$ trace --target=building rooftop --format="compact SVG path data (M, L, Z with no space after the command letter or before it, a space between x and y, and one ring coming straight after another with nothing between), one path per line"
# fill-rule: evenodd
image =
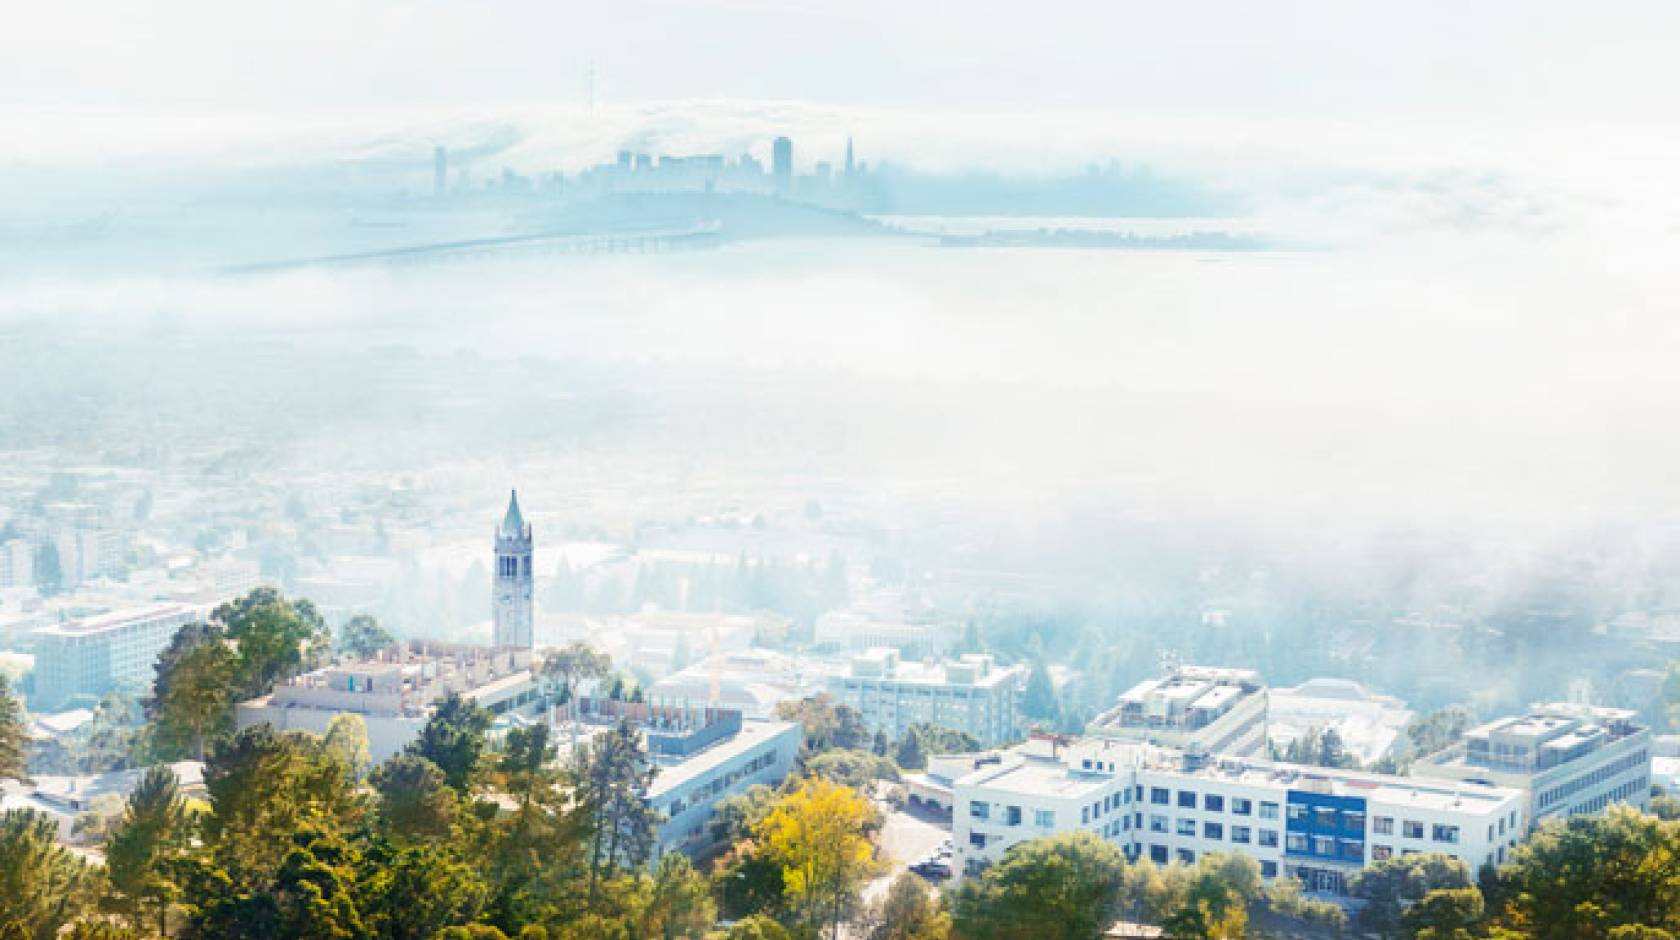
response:
M185 604L171 603L160 603L124 609L94 616L80 618L49 625L35 630L35 636L85 637L119 630L134 623L168 616L193 614L197 608Z
M1136 769L1175 772L1191 778L1363 798L1421 809L1469 811L1493 806L1520 795L1516 789L1466 782L1433 782L1404 777L1241 758L1203 758L1180 750L1145 744L1085 738L1071 741L1034 740L1003 754L1000 764L977 768L957 781L961 784L1003 789L1028 795L1075 799L1100 790L1115 773Z
M1179 666L1163 677L1145 680L1120 695L1115 706L1092 720L1089 727L1097 733L1129 728L1174 732L1193 731L1207 726L1236 707L1238 703L1265 692L1265 686L1255 670L1192 666Z
M656 798L677 788L722 763L740 755L797 727L797 723L778 721L750 721L743 721L738 732L677 762L660 764L648 791L649 798Z
M1476 768L1505 773L1540 773L1630 736L1648 731L1638 723L1636 711L1566 703L1550 703L1533 706L1527 714L1489 721L1466 732L1463 742L1424 758L1421 766L1443 768Z
M898 650L890 647L875 647L852 658L847 676L852 678L875 679L904 684L931 685L956 685L993 688L1018 679L1024 671L1020 666L1001 667L987 654L965 654L955 659L938 662L903 661Z

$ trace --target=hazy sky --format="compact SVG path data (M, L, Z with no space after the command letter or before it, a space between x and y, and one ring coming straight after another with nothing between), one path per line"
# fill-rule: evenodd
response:
M1378 114L1576 115L1673 122L1672 89L1680 84L1680 6L1671 3L1457 2L1382 3L1311 0L1177 4L1120 0L1036 3L771 0L547 2L543 0L302 0L281 4L228 3L217 0L123 3L71 1L14 5L0 40L0 78L10 109L317 114L338 111L580 102L589 61L597 64L600 98L619 102L702 97L778 98L853 105L946 109L1010 108L1353 119Z

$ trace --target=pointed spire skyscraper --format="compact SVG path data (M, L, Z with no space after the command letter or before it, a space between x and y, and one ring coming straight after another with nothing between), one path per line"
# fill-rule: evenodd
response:
M492 593L493 615L493 644L497 647L513 647L528 649L533 646L533 543L530 525L524 519L514 490L503 519L495 534L496 565Z

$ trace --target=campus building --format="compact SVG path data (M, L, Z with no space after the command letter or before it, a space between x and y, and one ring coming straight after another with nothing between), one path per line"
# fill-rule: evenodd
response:
M237 726L242 729L265 722L280 730L297 729L323 734L335 716L344 712L358 715L366 722L370 755L375 764L398 753L419 734L437 703L454 692L499 716L529 716L539 708L541 694L532 674L532 655L529 650L455 646L410 640L393 654L339 664L309 672L277 684L271 693L236 705Z
M855 709L869 729L897 739L913 724L926 723L965 732L987 747L1018 739L1018 706L1026 678L1025 666L1001 667L987 654L966 654L957 659L934 664L901 661L897 649L874 648L852 659L848 674L832 678L829 689L836 700Z
M35 643L34 693L30 705L36 711L53 711L79 704L91 704L109 691L122 690L136 692L149 688L154 680L156 660L182 626L204 618L209 611L205 605L175 604L148 605L54 624L37 629L33 635Z
M1535 823L1551 817L1599 813L1610 803L1625 803L1643 810L1649 805L1653 746L1651 730L1637 723L1635 711L1564 703L1538 705L1525 715L1496 720L1469 730L1460 744L1416 761L1411 771L1415 777L1484 783L1520 789L1528 796L1527 817Z
M1041 739L998 754L955 781L953 827L958 871L972 876L1019 842L1082 829L1119 846L1131 859L1193 863L1205 853L1223 852L1255 858L1265 878L1295 877L1313 891L1345 893L1348 878L1367 864L1405 853L1438 852L1458 857L1473 869L1503 862L1525 832L1525 795L1518 789L1463 782L1439 782L1230 757L1211 757L1144 744L1086 738L1071 742Z
M1249 756L1266 754L1268 691L1255 670L1184 665L1173 668L1164 677L1143 681L1120 696L1115 706L1088 723L1086 734L1099 738L1146 743L1210 754Z
M779 786L793 770L803 738L802 726L795 722L745 719L739 709L696 704L690 699L652 699L640 702L585 697L554 708L550 716L562 725L562 739L570 738L578 746L586 745L625 721L641 733L649 756L656 769L644 799L659 817L652 861L676 850L699 859L722 847L711 827L717 803L759 784Z

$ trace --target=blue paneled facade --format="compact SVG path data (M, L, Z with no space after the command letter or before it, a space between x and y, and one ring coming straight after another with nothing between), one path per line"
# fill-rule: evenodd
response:
M1290 857L1362 864L1365 860L1366 800L1362 797L1340 796L1290 789L1287 794L1285 854Z

